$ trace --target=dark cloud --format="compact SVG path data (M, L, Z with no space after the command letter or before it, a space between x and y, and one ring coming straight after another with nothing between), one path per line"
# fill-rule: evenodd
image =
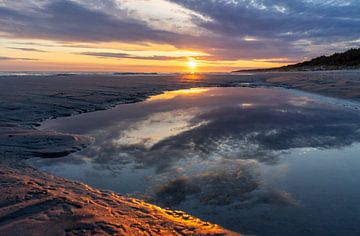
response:
M285 63L287 64L294 63L298 62L296 60L284 59L278 58L280 59L260 59L255 61L259 61L264 62L275 63Z
M180 178L173 180L166 184L158 187L157 191L156 192L156 201L158 201L165 205L170 206L177 205L186 200L187 197L196 193L199 193L201 190L200 186L199 186L193 182L193 180L188 177L180 177Z
M30 42L14 42L11 44L20 45L26 45L27 47L32 46L50 47L54 47L57 45L53 44L40 43Z
M117 18L103 12L85 7L72 1L65 0L61 1L56 0L38 8L30 9L34 12L25 12L4 7L0 7L0 31L8 33L11 37L50 39L60 41L116 41L141 42L145 41L172 42L174 37L173 33L152 29L140 22L129 18Z
M192 10L196 11L211 18L213 21L202 21L195 19L196 23L202 27L218 35L222 36L223 40L233 42L219 47L217 49L223 49L231 55L235 53L228 49L238 49L234 56L243 57L251 56L241 52L243 50L253 52L253 58L259 55L258 50L263 50L263 55L275 56L280 55L291 57L302 55L308 49L303 47L297 48L294 44L300 40L309 40L314 44L328 45L329 44L340 43L359 39L360 31L360 20L358 12L360 12L360 5L355 1L348 1L345 3L342 1L309 1L300 0L288 1L283 0L231 1L218 0L210 1L180 0L172 0L172 1ZM259 40L260 41L245 42L241 42L240 38L244 39L249 36ZM359 42L355 42L352 46L359 46ZM244 47L247 43L248 48ZM343 50L342 47L337 50Z
M254 165L234 160L221 160L216 166L192 176L182 176L157 187L155 191L155 201L167 206L173 206L189 200L188 198L194 197L200 204L207 205L229 205L239 201L244 201L250 197L249 194L258 188L260 184L259 180L255 177Z
M131 59L150 60L176 60L185 59L189 57L179 56L161 56L157 55L151 56L137 56L130 54L122 53L118 53L100 52L84 52L79 54L83 55L94 56L102 58L116 58L120 59L125 58Z
M154 195L152 200L158 204L168 207L173 207L188 202L195 201L197 205L212 207L217 206L223 207L230 206L236 209L253 207L262 204L270 204L299 206L298 202L289 194L278 190L263 188L260 178L257 175L256 167L254 164L241 162L233 160L224 160L216 165L217 166L206 171L192 176L181 176L160 185L155 189Z
M48 51L37 49L32 48L16 47L7 47L8 49L19 50L23 51L38 52L46 52Z
M0 61L3 60L16 60L31 61L37 60L39 59L29 58L23 58L9 57L0 57Z

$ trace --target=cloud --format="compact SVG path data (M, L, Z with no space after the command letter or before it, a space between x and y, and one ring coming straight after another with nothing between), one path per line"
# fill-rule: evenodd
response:
M251 0L231 1L219 0L207 1L181 0L172 0L172 1L201 14L210 17L213 21L202 21L198 19L194 19L199 26L207 29L216 35L220 35L219 40L223 38L224 45L217 48L224 49L223 53L235 54L234 57L242 55L241 51L243 50L252 52L254 56L259 55L258 50L263 50L263 55L282 55L288 57L297 57L303 55L308 49L304 47L297 47L296 42L306 39L313 45L326 45L330 43L337 43L355 40L359 38L360 32L360 18L358 12L360 12L360 6L357 1L347 1L347 5L339 1L316 1L296 0L292 1L278 0ZM258 40L252 41L248 41L248 47L244 48L245 42L240 42L250 37ZM230 48L238 50L231 52Z
M282 63L292 62L303 58L353 47L360 46L360 19L359 15L360 7L356 0L342 1L296 0L292 1L280 0L240 0L236 1L222 0L203 1L187 0L167 0L172 4L162 4L170 8L164 7L151 14L139 4L112 0L101 1L97 0L86 1L80 0L48 0L44 1L32 0L24 2L4 1L0 5L0 31L9 37L16 38L43 39L66 42L123 42L138 43L151 42L169 44L179 48L195 49L212 55L211 59L218 60L226 60L249 59L266 58L289 58ZM166 60L171 58L155 56L153 60ZM178 12L170 20L169 15L175 8ZM191 25L191 28L180 29L180 24ZM102 57L121 57L121 55L107 54ZM156 2L146 1L147 6ZM140 57L135 59L149 59Z
M123 17L116 17L96 9L91 8L75 2L67 0L57 1L51 1L41 6L32 8L31 12L14 9L7 7L0 7L0 31L8 33L10 36L20 38L49 39L60 41L114 41L135 42L144 41L171 42L173 38L173 33L152 29L139 21L129 18L123 12Z
M46 52L48 51L37 49L31 48L15 47L7 47L8 49L19 50L23 51L38 52Z
M35 46L46 47L54 47L57 45L55 44L42 43L32 42L12 42L12 44L17 45Z
M167 207L177 205L194 197L200 204L207 205L229 205L239 201L245 201L245 199L252 198L248 195L260 186L260 182L256 175L255 167L253 163L247 163L240 160L222 160L206 170L193 175L180 177L158 186L155 190L155 201Z
M37 60L39 59L29 58L22 58L8 57L0 57L0 61L3 60L16 60L31 61Z
M175 60L187 58L188 57L178 56L180 57L172 56L160 56L156 55L152 56L137 56L129 54L123 53L117 53L99 52L86 52L82 53L79 53L83 55L94 56L102 58L116 58L120 59L125 58L132 59L151 60Z
M124 53L119 53L101 52L84 52L79 54L84 55L99 57L102 58L114 58L121 59L125 58L130 59L149 60L184 60L190 58L186 56L163 56L159 55L145 56L138 56L130 54ZM201 56L203 57L196 56L195 58L200 59L205 59L206 57Z
M233 160L224 160L215 167L208 170L192 176L181 176L160 185L155 190L153 200L156 203L168 207L172 207L188 202L195 201L197 205L202 205L202 207L214 207L218 206L223 207L229 207L234 209L255 207L262 204L270 204L288 206L299 206L299 204L289 193L273 189L265 188L262 183L255 166L251 163L246 163Z
M254 59L254 61L262 62L277 63L294 63L297 61L286 58L268 58L266 59Z

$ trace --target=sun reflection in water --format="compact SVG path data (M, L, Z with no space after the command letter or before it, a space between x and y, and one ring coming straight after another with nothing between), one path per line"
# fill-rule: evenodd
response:
M206 88L191 88L189 89L185 89L173 91L168 91L163 93L163 94L152 96L148 99L148 101L165 100L169 100L179 96L193 96L205 93L206 92L210 90Z
M250 108L254 106L254 104L250 103L243 103L239 104L240 107L245 108Z

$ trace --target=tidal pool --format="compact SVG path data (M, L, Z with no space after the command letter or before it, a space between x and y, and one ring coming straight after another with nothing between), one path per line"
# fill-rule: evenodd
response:
M360 235L360 117L359 104L290 90L265 88L196 88L169 92L152 97L141 103L120 105L112 109L45 121L39 129L92 136L95 140L92 146L63 158L30 160L33 165L59 176L81 181L94 187L112 190L122 194L144 199L164 207L183 210L193 215L241 233L255 235Z

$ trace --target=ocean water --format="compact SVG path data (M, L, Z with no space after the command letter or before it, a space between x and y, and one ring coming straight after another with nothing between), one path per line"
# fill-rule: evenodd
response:
M241 233L253 235L360 235L360 190L359 186L360 172L360 114L357 103L282 89L268 88L194 88L163 93L140 103L119 105L113 109L44 121L38 129L93 136L96 140L88 148L63 158L51 159L31 159L31 163L41 169L66 178L77 180L98 188L107 189L126 195L141 198L164 207L183 210L193 215Z

